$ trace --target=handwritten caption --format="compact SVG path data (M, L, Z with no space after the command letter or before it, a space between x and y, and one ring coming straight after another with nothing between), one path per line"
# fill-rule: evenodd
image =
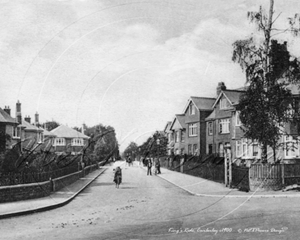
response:
M173 228L169 228L168 232L171 233L177 234L188 233L211 233L217 235L215 234L224 233L237 233L241 234L244 233L276 233L281 234L288 230L288 228L287 227L283 227L279 229L273 228L268 229L256 228L238 228L240 229L226 228L219 229L211 228L204 228L199 227L195 228L181 228L177 229Z

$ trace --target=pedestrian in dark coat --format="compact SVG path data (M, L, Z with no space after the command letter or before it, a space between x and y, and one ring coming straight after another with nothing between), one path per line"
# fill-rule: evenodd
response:
M116 182L116 188L119 188L120 183L121 185L122 179L122 172L120 167L118 166L115 170L114 179L115 184Z
M152 175L152 170L151 172L152 165L152 161L149 159L148 158L147 165L147 175Z

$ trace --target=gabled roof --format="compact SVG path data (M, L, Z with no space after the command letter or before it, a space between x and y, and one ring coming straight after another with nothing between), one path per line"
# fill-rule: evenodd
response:
M65 138L80 138L89 139L89 137L73 129L63 125L61 125L56 128L50 131L50 132L54 134L58 137Z
M165 133L170 131L171 130L171 126L172 122L170 121L168 121L164 129L164 131Z
M16 123L16 119L13 118L7 113L2 109L0 107L0 122L9 123Z
M41 128L40 128L43 132L44 136L53 137L57 136L53 133L45 129Z
M206 119L205 117L205 121L206 121L210 120L215 119L216 116L215 111L215 109Z
M211 110L214 103L216 99L214 98L199 97L191 96L188 101L186 106L185 107L183 112L186 113L187 110L190 104L190 102L194 102L193 103L199 111L200 110Z
M22 125L20 126L25 128L25 131L31 131L42 132L42 129L38 127L31 124L24 120L22 120Z
M178 120L179 123L181 127L181 129L185 129L186 128L185 119L185 115L183 114L176 114L173 121L172 122L171 126L170 127L171 131L176 120Z
M238 104L240 96L246 91L240 90L222 90L214 103L212 107L214 108L215 106L223 95L225 96L231 105L235 105Z

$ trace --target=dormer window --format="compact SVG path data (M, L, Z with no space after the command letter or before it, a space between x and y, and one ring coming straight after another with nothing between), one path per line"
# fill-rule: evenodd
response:
M20 138L21 136L21 127L15 126L17 127L13 127L13 135L12 133L13 138Z
M44 136L43 132L39 132L41 133L38 133L38 143L43 143L44 141Z
M195 108L194 104L191 103L189 106L189 115L195 115Z
M224 97L220 100L220 109L226 109L230 107L228 100Z

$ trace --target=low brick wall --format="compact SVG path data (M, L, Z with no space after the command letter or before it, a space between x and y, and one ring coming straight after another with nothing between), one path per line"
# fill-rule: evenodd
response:
M49 181L34 183L14 185L4 186L0 187L0 203L17 201L37 198L49 196L53 191L57 191L68 185L69 185L93 171L99 167L97 164L86 167L84 170L61 177Z
M84 170L83 170L61 177L57 178L52 180L53 184L53 191L57 191L68 185L73 183L85 175L83 173Z
M17 185L0 187L0 203L17 201L30 199L44 197L50 195L51 191L51 184L50 180L45 182Z

